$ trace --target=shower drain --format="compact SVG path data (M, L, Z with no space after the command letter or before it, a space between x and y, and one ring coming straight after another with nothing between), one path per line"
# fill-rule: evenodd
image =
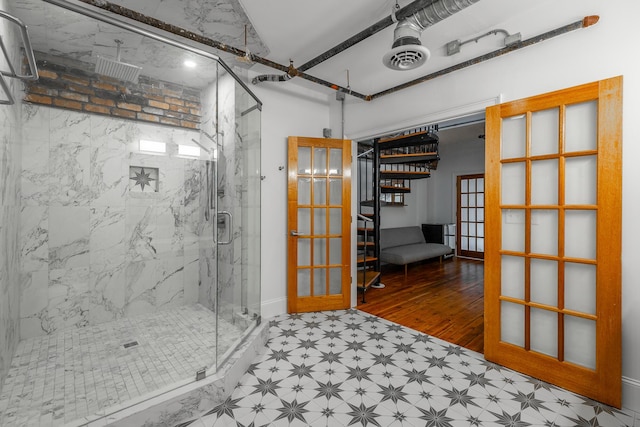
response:
M132 342L125 343L124 346L125 349L139 345L137 341L130 341Z

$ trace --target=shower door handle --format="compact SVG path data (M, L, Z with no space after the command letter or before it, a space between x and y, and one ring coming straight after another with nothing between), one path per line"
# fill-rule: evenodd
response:
M217 216L225 216L229 219L225 222L225 224L229 231L228 232L228 240L224 241L218 241L217 244L222 245L227 245L232 243L233 239L233 215L228 211L220 211Z

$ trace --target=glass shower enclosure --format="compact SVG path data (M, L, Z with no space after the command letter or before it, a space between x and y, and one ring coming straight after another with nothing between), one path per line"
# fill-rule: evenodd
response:
M0 85L0 142L2 187L1 198L0 252L17 254L2 265L0 317L0 383L4 398L0 402L0 426L26 419L33 425L59 425L87 417L170 391L215 373L260 323L260 197L261 103L231 68L210 51L82 5L64 0L0 0L0 10L17 18L17 22L0 19L0 69L7 84ZM33 48L40 78L22 83L8 75L13 62L22 65L28 48ZM27 26L32 46L22 43L20 23Z

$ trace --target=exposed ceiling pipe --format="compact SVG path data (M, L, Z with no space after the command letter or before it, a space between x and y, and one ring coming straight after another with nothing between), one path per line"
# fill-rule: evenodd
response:
M312 82L353 96L367 101L367 96L352 90L315 77L302 72L291 66L286 66L256 55L214 40L196 33L148 16L122 6L116 5L106 0L77 0L81 2L124 17L162 30L191 40L240 57L249 59L252 61L286 73L291 77L298 77ZM56 4L58 0L44 0Z
M250 53L250 57L253 61L286 73L292 77L298 76L304 79L359 98L368 101L379 98L383 96L441 76L485 61L540 42L574 30L591 26L598 22L600 16L592 15L581 20L533 37L524 41L516 43L495 51L430 74L372 95L365 95L352 90L309 75L298 70L291 65L288 67ZM112 4L105 0L77 0L79 1L133 20L197 42L242 57L246 57L248 53L241 50L216 41L184 29L144 15L129 9ZM72 9L69 5L61 5L58 0L44 0L44 1Z
M586 28L595 24L599 21L599 16L598 15L587 16L581 20L558 28L497 50L474 58L444 69L424 76L386 90L370 95L370 100L376 99L381 97L436 78L450 73L509 53L538 43L543 41L569 32L581 28Z
M299 67L294 70L298 72L302 72L334 56L357 43L387 27L397 20L401 20L394 31L394 41L392 50L384 56L383 63L390 68L397 70L408 70L416 68L424 63L431 55L427 48L421 45L420 36L424 29L437 23L475 3L481 0L420 0L412 3L399 11L395 14L381 20L338 45ZM253 84L266 81L285 82L296 75L289 70L286 75L259 75L252 80Z
M388 67L395 70L409 70L417 68L426 62L430 55L429 49L421 45L420 37L423 30L478 2L479 0L439 0L409 16L402 21L398 23L394 31L394 40L391 51L384 55L383 59L383 63Z
M392 25L437 2L439 0L417 0L384 18L353 36L307 62L299 67L298 70L303 72L321 63L360 42L382 30Z

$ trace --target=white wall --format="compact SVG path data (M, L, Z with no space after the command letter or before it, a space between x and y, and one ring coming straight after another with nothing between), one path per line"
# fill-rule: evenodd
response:
M635 54L640 36L640 28L635 21L640 11L640 3L629 0L610 2L594 0L566 0L561 2L545 0L533 12L506 22L501 27L522 32L525 39L538 33L527 33L528 23L538 20L549 24L549 30L578 20L587 15L599 14L600 22L592 27L575 31L518 51L395 93L369 103L351 100L346 129L346 135L366 135L368 129L386 127L391 129L410 118L420 119L449 109L502 95L504 102L624 74L623 187L623 307L623 370L624 382L623 403L625 407L640 411L640 388L632 386L640 384L640 336L634 331L635 325L640 324L640 289L636 283L640 276L639 251L636 242L640 236L640 224L636 219L640 206L636 183L640 181L640 169L634 165L640 154L640 146L636 143L640 133L640 63Z
M426 216L429 223L455 223L456 217L456 176L484 172L484 144L477 139L472 141L457 141L439 145L439 154L441 159L438 164L438 169L432 172L432 176L427 180L426 207Z

